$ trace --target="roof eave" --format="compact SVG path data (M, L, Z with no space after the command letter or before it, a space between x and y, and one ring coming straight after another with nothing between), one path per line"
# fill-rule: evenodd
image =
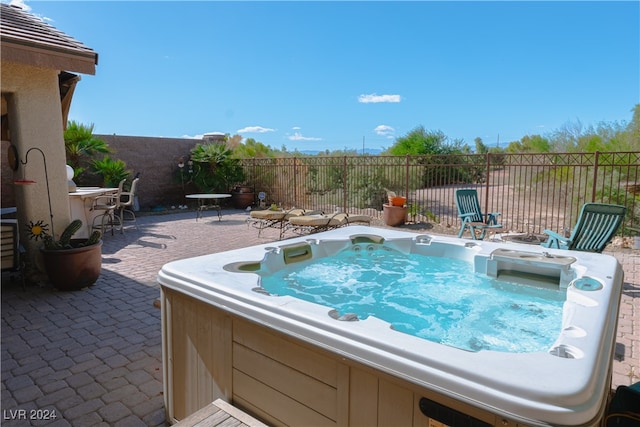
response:
M2 37L1 44L2 61L16 62L41 67L93 75L96 75L96 66L98 62L98 54L92 51L88 51L85 53L75 50L72 52L66 52L62 49L42 48L40 44L34 43L16 42Z

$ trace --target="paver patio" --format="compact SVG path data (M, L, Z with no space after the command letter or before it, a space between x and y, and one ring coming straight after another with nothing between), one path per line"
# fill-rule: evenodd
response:
M1 366L2 378L2 426L42 425L55 426L166 426L163 403L160 312L152 303L160 295L155 276L163 264L173 260L229 250L277 240L279 231L266 229L258 239L257 230L246 226L247 212L226 209L220 222L212 211L196 223L194 212L182 211L138 218L138 229L128 228L124 234L108 235L104 238L102 275L94 286L77 292L59 292L47 285L27 287L26 291L3 275L2 294ZM605 251L620 260L625 272L625 282L620 311L612 387L631 384L640 380L640 250L613 248Z

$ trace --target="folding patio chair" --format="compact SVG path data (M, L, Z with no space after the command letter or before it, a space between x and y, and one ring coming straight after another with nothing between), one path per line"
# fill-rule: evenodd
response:
M488 229L495 229L502 228L502 224L497 223L497 218L501 213L495 212L483 215L479 202L476 189L460 189L456 191L456 202L458 210L458 216L461 220L461 227L457 237L461 238L466 228L469 228L471 236L474 240L478 239L483 240ZM480 232L478 236L476 229Z
M614 236L624 219L626 211L626 207L617 205L598 203L586 203L582 207L576 224L570 237L563 236L550 230L544 230L545 234L549 235L549 239L540 245L549 248L555 248L571 250L601 253Z
M629 386L621 385L617 387L614 396L610 402L603 426L610 427L636 427L640 425L640 381Z

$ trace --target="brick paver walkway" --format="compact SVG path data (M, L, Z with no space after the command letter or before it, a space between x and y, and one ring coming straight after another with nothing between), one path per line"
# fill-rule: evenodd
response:
M102 275L95 285L82 291L60 293L49 286L30 286L24 292L18 284L2 280L1 384L2 426L42 425L55 426L158 426L166 424L163 405L160 312L152 303L160 295L155 276L162 265L172 260L228 250L276 240L277 230L265 230L259 239L256 230L245 225L246 212L225 211L221 222L212 211L197 223L193 212L178 212L165 215L139 217L137 229L128 229L124 235L108 235L104 238ZM613 386L640 381L640 250L618 249L611 252L625 267L625 288L622 297L613 380Z

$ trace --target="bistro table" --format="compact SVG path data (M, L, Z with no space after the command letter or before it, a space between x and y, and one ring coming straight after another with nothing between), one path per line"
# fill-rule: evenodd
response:
M104 214L103 212L92 210L93 203L96 198L100 196L111 195L115 196L118 192L118 188L86 187L78 187L75 192L69 192L69 198L71 219L79 219L83 221L83 227L75 233L74 238L88 238L91 233L93 220L96 216Z
M221 210L220 201L221 199L230 198L232 194L215 194L203 193L201 194L192 194L186 195L186 198L191 199L198 199L198 205L196 213L196 222L201 217L203 211L212 208L217 210L219 222L221 219Z

